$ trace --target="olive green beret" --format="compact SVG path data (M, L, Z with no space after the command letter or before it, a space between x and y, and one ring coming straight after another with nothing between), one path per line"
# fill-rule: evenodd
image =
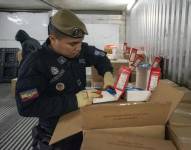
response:
M51 24L57 29L61 32L69 36L76 38L80 38L84 36L84 34L88 34L85 24L78 18L75 14L68 10L59 10L51 19Z

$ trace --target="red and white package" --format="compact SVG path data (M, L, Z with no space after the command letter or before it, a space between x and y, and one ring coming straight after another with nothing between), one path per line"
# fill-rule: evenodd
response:
M115 90L117 94L118 98L124 93L126 88L128 84L129 78L131 74L132 70L131 72L131 69L125 66L122 66L119 71L119 73L116 81L114 85Z
M133 65L132 63L130 67L132 71L133 70L139 65L140 61L141 63L144 59L144 56L142 55L137 55L135 61L134 60Z
M134 48L133 49L132 47L131 52L129 59L130 62L134 62L136 57L137 53L138 50Z
M129 54L130 54L131 50L131 47L128 47L127 45L126 49L126 53Z
M151 67L155 68L158 67L161 60L160 57L155 57L154 61Z
M136 57L137 53L138 50L135 48L131 48L131 53L129 59L130 62L134 62Z
M152 91L157 87L160 77L161 73L161 69L159 67L157 68L151 68L150 74L147 87L147 90Z

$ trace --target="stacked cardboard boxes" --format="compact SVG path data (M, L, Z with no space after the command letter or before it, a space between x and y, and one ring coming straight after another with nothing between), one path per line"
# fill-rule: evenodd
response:
M82 150L99 150L103 149L128 150L149 150L151 149L156 150L160 149L167 150L174 150L175 148L171 142L171 141L164 140L165 126L169 118L176 107L181 100L184 94L183 92L178 90L165 81L161 81L157 89L152 94L152 96L149 102L141 103L129 103L121 101L114 103L98 104L85 107L77 111L68 114L61 117L58 123L51 139L50 144L53 144L63 139L81 131L84 133L84 138L82 146Z
M171 81L167 80L164 81L169 84L169 85L184 93L180 103L173 113L169 120L167 136L173 141L176 146L178 150L190 150L191 148L191 91L188 89L187 88L178 86L177 84Z

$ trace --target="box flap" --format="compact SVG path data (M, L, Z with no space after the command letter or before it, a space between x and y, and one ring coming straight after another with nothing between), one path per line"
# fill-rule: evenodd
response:
M168 116L171 104L172 103L165 103L161 104L157 103L152 103L148 102L150 103L140 103L136 104L136 103L131 104L125 103L118 103L102 104L92 105L81 109L81 113L83 121L82 125L83 129L95 129L108 128L129 127L139 126L156 125L164 125L166 121L166 117ZM161 109L162 107L162 111L161 113Z
M53 134L49 143L50 145L55 143L63 139L72 135L81 131L82 131L82 125L80 111L78 110L62 116L59 120Z
M164 141L165 135L165 125L155 125L151 126L146 126L134 127L130 127L114 128L99 129L95 129L93 130L99 132L103 133L107 133L115 135L124 135L128 136L132 135L142 137L147 137L159 139L163 139Z
M181 91L176 88L177 87L172 86L171 82L170 82L167 80L160 80L159 84L155 91L152 92L154 93L152 93L150 101L153 102L157 102L161 103L166 102L170 102L172 103L169 114L168 115L167 120L168 120L173 112L176 108L177 106L180 102L184 95L184 92Z
M90 130L84 133L84 138L82 146L82 150L125 150L168 150L176 150L175 146L173 145L171 141L160 140L156 139L147 138L131 136L118 135L99 133L93 131L95 130Z
M187 104L181 103L183 104L180 104L172 115L169 121L170 126L171 125L178 126L190 126L191 128L191 104Z

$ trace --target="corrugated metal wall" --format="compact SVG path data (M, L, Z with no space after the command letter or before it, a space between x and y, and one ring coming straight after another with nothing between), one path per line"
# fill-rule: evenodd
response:
M182 85L185 85L191 87L191 0L139 0L127 18L127 40L130 45L136 47L143 47L146 51L146 55L150 58L157 55L161 55L168 59L169 59L168 70L168 78Z

